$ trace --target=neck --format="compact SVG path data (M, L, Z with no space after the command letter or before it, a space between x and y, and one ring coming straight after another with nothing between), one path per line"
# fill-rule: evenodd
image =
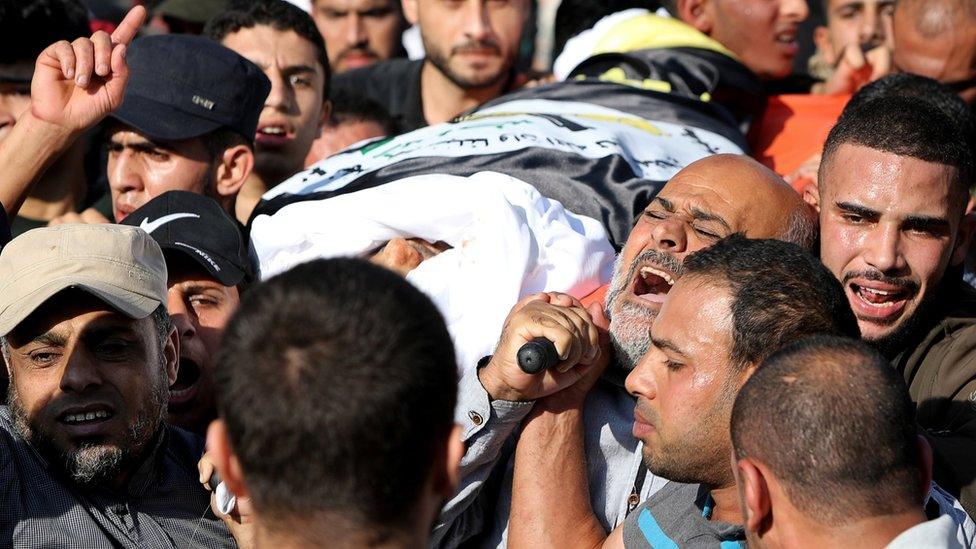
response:
M49 221L59 216L75 211L87 193L87 183L85 177L82 146L77 144L72 147L52 165L33 188L17 215L40 221Z
M252 171L248 178L238 193L235 208L235 216L242 224L246 224L252 212L260 201L263 194L269 190L268 186L265 182L257 173Z
M260 519L255 530L254 546L258 549L272 548L279 549L310 549L323 547L323 540L328 540L328 547L335 549L423 549L426 545L426 535L399 533L381 537L377 536L375 530L364 527L353 530L345 527L332 528L327 520L303 525L292 524L285 528L268 529L261 524Z
M736 486L734 483L729 486L718 487L710 489L710 493L714 503L711 520L735 524L743 524L744 522L740 507L739 497Z
M839 547L849 545L851 540L856 539L859 549L878 549L886 547L892 540L905 531L925 521L926 517L919 508L899 514L870 517L846 524L824 524L817 522L808 516L792 517L797 520L784 520L789 530L784 537L785 546L796 546L800 545L812 547Z
M431 125L449 121L463 112L501 95L508 81L507 77L502 79L496 84L482 88L466 89L458 86L444 75L441 71L428 60L424 64L421 75L421 90L422 102L425 120Z

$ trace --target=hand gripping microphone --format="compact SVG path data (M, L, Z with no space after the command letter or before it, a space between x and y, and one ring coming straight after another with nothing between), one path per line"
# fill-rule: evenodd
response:
M543 337L537 337L523 345L517 352L517 362L522 371L533 376L557 365L560 361L558 354L553 342Z

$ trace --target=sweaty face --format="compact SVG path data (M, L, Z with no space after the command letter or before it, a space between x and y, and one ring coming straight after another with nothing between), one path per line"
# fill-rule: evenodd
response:
M28 64L17 64L15 65L0 65L0 143L6 137L19 117L30 107L30 82L33 66Z
M312 15L327 45L329 60L333 71L337 73L364 66L393 57L399 48L402 25L402 19L395 0L315 0Z
M293 31L281 31L268 26L256 26L227 35L223 40L223 44L259 66L272 83L272 88L260 116L255 141L255 171L270 185L275 185L303 169L305 158L318 134L324 116L328 115L324 104L325 82L324 69L319 63L314 45Z
M843 284L864 339L874 342L887 351L896 351L904 337L921 318L919 314L933 299L947 267L964 261L965 249L959 235L963 212L961 193L952 187L953 169L943 165L845 143L835 151L825 168L820 197L821 259Z
M796 35L799 25L808 16L808 8L805 0L713 0L706 5L705 9L710 11L710 27L705 29L705 33L735 53L741 61L762 79L773 79L788 76L792 68L792 63L799 51Z
M775 238L781 235L794 208L800 206L799 199L791 189L753 161L743 157L718 155L693 163L674 176L639 217L617 261L606 302L611 338L618 361L626 368L633 368L647 350L649 329L671 287L681 274L681 263L686 256L736 232L743 232L751 238Z
M976 105L976 38L976 22L963 16L953 24L945 23L945 30L933 36L924 36L917 30L915 20L918 15L912 10L896 10L894 18L894 35L895 47L893 55L893 66L898 70L932 78L946 85L970 105Z
M152 318L133 320L109 308L106 304L83 292L63 292L41 307L9 335L11 383L8 397L17 430L56 467L81 485L113 480L136 460L158 429L165 414L169 382L176 377L176 351L171 339L165 347L161 346Z
M408 0L404 3L408 19L419 24L428 60L453 83L462 89L475 89L493 86L507 78L516 60L521 34L529 10L527 0Z
M826 57L827 61L832 64L837 63L845 47L851 44L860 44L871 48L884 44L892 48L892 16L894 9L894 0L831 0L828 4L828 25L826 29L826 41L822 43L818 40L818 47Z
M151 199L170 190L181 190L213 196L214 167L210 155L200 138L174 142L153 141L130 129L119 128L110 134L108 146L108 177L112 196L115 221L119 222Z
M167 308L180 339L180 364L178 376L169 393L169 422L193 432L204 434L208 425L216 416L216 400L214 380L215 359L223 333L230 318L241 301L236 287L227 287L212 278L191 260L178 257L167 258L169 271Z
M675 284L651 329L652 347L626 379L626 389L637 398L633 435L643 442L644 462L652 473L672 481L721 485L732 475L727 462L732 443L728 432L732 404L745 375L732 367L730 357L732 346L731 306L732 300L728 290L697 278L683 278Z

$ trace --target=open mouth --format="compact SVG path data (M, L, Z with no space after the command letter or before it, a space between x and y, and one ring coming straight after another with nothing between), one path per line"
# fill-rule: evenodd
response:
M115 414L109 407L102 405L97 405L78 409L74 409L64 412L58 416L58 421L66 425L73 426L83 426L99 424L112 418Z
M255 138L256 144L266 147L279 147L288 143L292 138L287 128L282 124L269 124L258 127Z
M655 303L662 303L674 284L675 280L673 275L657 267L646 265L639 268L634 278L632 291L635 296L643 300Z
M872 281L859 282L848 283L848 291L852 294L851 304L858 318L876 321L882 323L886 323L900 316L906 305L915 293L911 288L879 283Z
M181 357L179 367L177 380L170 388L170 397L169 404L172 406L183 404L193 399L197 391L197 385L201 376L201 371L200 367L194 360L187 357Z

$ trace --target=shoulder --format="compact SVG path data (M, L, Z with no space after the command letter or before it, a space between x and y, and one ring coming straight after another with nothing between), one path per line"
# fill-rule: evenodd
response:
M411 60L403 58L398 58L378 62L368 66L341 73L333 77L333 84L336 89L354 89L351 91L367 91L360 88L364 85L381 86L388 89L397 89L404 79L408 78L415 73L419 73L419 69L423 62L422 60Z

